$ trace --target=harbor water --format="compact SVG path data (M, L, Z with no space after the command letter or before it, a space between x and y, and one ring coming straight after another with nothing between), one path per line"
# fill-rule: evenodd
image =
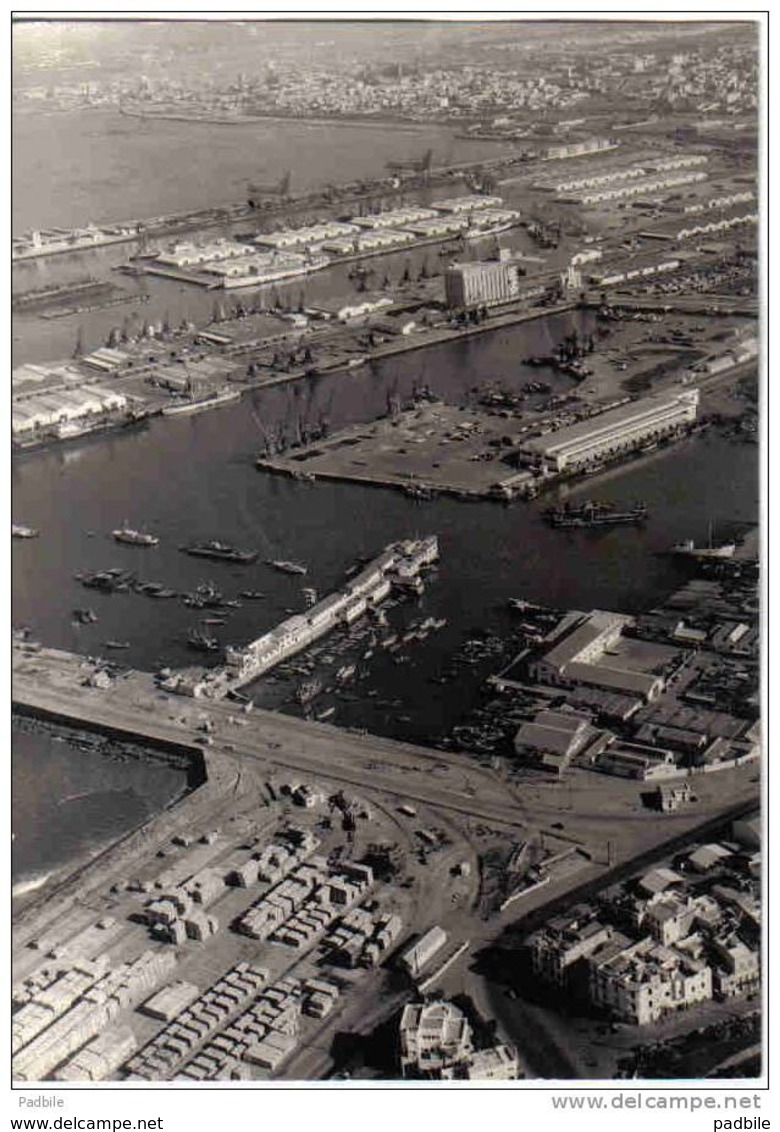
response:
M475 385L493 380L512 390L541 377L560 393L572 388L570 379L522 366L523 357L548 353L570 330L590 331L589 315L574 312L252 394L212 413L153 421L145 431L85 439L13 460L13 520L40 529L40 537L13 545L13 620L45 644L145 668L194 662L186 637L205 615L174 600L156 600L133 593L103 594L82 587L75 573L121 566L182 593L210 580L232 599L243 589L266 594L243 604L210 631L222 644L247 642L304 605L303 585L330 592L360 556L371 556L395 538L438 533L442 557L422 596L389 611L393 627L432 616L447 625L410 648L403 664L361 643L354 684L329 721L425 742L448 730L471 704L483 674L469 671L450 686L430 682L474 630L511 630L510 597L564 607L641 610L672 590L685 575L681 563L657 553L683 538L705 539L710 522L720 532L757 519L758 450L711 433L633 462L624 469L578 487L572 495L647 502L650 520L641 528L562 532L550 530L539 518L543 501L528 505L472 504L445 498L419 504L396 492L336 483L304 484L257 471L254 464L268 434L369 421L425 385L447 402L468 405ZM14 127L13 231L131 219L242 200L248 180L274 181L290 168L293 190L381 175L386 161L434 152L434 164L473 160L507 152L499 143L463 141L446 127L318 126L270 121L231 126L132 119L109 109L16 116ZM25 888L141 821L184 789L184 773L141 762L117 762L27 732L13 734L14 884ZM164 279L131 280L112 273L132 248L121 246L18 264L12 273L15 293L91 276L120 282L130 293L147 288L151 302L50 320L20 315L14 325L14 365L69 357L78 334L85 349L96 348L124 317L207 320L214 295ZM244 567L188 557L178 549L189 542L213 538L260 551L256 564ZM345 267L305 279L306 299L354 291ZM381 260L394 283L406 267L438 266L437 247ZM109 533L124 522L159 536L159 547L144 549L118 545ZM306 578L282 574L263 564L266 558L305 562ZM277 685L256 689L258 701L276 706ZM95 624L74 624L74 609L94 609ZM515 246L527 236L515 231L501 240ZM107 641L128 643L120 653L105 650Z
M14 178L18 188L13 198L12 229L15 235L33 228L108 223L229 204L246 199L248 182L275 183L290 169L292 193L303 192L316 187L385 175L385 162L419 158L432 148L434 166L487 159L508 151L506 143L458 139L456 128L437 125L425 126L322 124L275 120L226 125L203 122L128 117L113 109L91 109L15 115L13 127Z
M129 759L122 761L107 758L105 754L72 746L44 731L13 730L12 812L13 816L12 874L14 900L21 900L70 863L100 850L175 800L186 787L186 774L172 767Z
M314 587L321 596L339 585L359 556L371 556L392 540L431 532L440 536L441 560L422 597L391 609L391 624L399 629L420 618L446 619L447 627L409 648L409 663L397 664L382 650L364 660L365 643L350 660L359 662L354 693L340 701L331 722L424 742L450 729L471 705L484 675L474 671L448 686L430 682L473 631L510 632L513 620L506 603L515 597L563 608L608 608L631 612L647 608L682 583L686 565L660 553L683 538L706 539L710 523L724 535L758 518L758 449L710 432L648 455L573 489L572 498L599 497L622 503L645 500L650 512L645 526L568 532L549 529L539 517L546 500L508 506L442 498L420 504L397 492L342 483L302 483L259 471L253 466L268 430L327 419L331 429L380 415L390 395L405 398L424 384L449 402L467 404L473 383L491 376L513 390L541 371L529 371L518 359L544 351L586 316L573 312L485 336L427 349L355 370L253 393L229 407L195 416L155 420L145 431L88 439L15 459L13 469L13 519L40 529L40 538L15 542L13 549L13 619L45 644L149 669L199 660L187 647L187 635L205 615L174 600L156 600L134 593L105 594L83 588L75 573L123 567L182 593L210 580L230 599L247 589L265 594L262 600L247 600L211 631L222 644L247 642L304 605L303 586ZM49 806L37 775L28 773L29 748L15 745L14 788L34 845L45 848ZM260 551L256 563L245 566L195 559L180 552L183 544L213 538ZM124 522L159 536L159 546L147 549L118 545L109 533ZM138 799L119 784L115 800L117 827L138 815ZM278 573L265 559L286 559L307 564L306 578ZM96 624L74 624L73 610L87 606L98 614ZM128 649L113 654L105 650L105 641L127 642ZM44 868L31 847L25 868ZM74 830L88 827L83 815L74 814ZM273 704L273 694L260 691L258 702Z

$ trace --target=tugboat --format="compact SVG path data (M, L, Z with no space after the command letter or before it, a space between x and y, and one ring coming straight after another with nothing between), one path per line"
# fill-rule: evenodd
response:
M279 560L266 560L266 564L281 572L304 576L307 574L307 567L301 564L289 561Z
M95 612L92 609L78 608L73 611L74 624L89 624L96 623L98 618Z
M123 527L113 530L112 535L117 542L129 545L147 547L153 547L158 545L160 539L150 534L141 532L129 527L125 524Z
M220 645L218 640L194 628L189 634L187 640L188 647L197 651L208 652L214 652L220 650Z
M224 597L223 593L210 582L206 582L199 585L194 593L186 595L184 599L184 604L190 607L199 608L206 608L221 609L230 604Z
M185 553L194 556L243 564L250 564L258 558L258 551L244 550L232 547L218 540L211 540L206 542L193 544L180 548Z
M157 582L145 582L143 583L138 583L136 587L137 592L143 593L145 596L156 599L171 599L177 596L176 591Z
M721 560L730 559L734 556L736 549L736 543L732 541L720 543L716 545L713 541L713 525L710 521L708 528L708 542L706 547L697 547L692 539L686 539L672 546L668 552L670 554L684 556L700 560Z
M687 539L682 542L674 545L669 549L668 553L700 560L724 560L733 558L736 549L736 544L731 542L723 543L717 546L711 544L706 547L697 547L692 539Z

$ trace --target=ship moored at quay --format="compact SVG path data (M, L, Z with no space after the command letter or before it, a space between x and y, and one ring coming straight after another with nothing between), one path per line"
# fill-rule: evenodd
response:
M437 561L439 554L437 535L392 543L348 580L340 590L326 596L302 613L293 615L246 646L231 646L226 649L223 665L210 669L195 668L172 673L161 680L160 685L163 690L190 696L220 699L258 678L289 657L301 651L339 625L349 626L385 599L394 588L419 594L423 588L422 572Z

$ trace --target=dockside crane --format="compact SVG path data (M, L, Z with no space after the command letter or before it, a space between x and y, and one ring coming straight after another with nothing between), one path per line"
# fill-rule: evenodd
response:
M433 151L429 148L424 155L418 159L411 158L402 160L392 160L387 162L385 168L390 172L400 175L420 175L426 180L430 175Z
M289 197L291 178L291 173L289 169L278 182L269 184L249 182L248 186L248 203L251 208L257 208L262 198L277 197L284 200Z

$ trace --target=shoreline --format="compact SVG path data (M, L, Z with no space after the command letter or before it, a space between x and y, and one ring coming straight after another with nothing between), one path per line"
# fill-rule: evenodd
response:
M287 125L291 123L306 126L341 126L357 128L389 128L404 132L425 132L435 128L451 130L458 128L455 122L442 122L422 123L395 117L383 118L360 116L355 118L333 117L313 117L279 113L257 113L239 116L221 115L217 112L205 112L203 116L196 116L182 112L177 114L173 109L159 113L150 113L118 106L116 110L121 116L145 120L158 120L210 125L255 125L269 122ZM104 107L86 108L84 109L105 109Z
M572 300L556 306L498 314L488 323L456 330L449 327L427 333L424 340L417 340L413 336L400 343L391 343L366 354L360 363L361 367L386 358L467 338L499 329L576 309L577 303ZM318 379L345 370L358 368L350 358L313 373L302 370L270 375L247 381L237 390L241 399L255 390L294 382L309 378ZM109 435L121 435L122 427L115 425L106 427L98 426L78 436L62 438L47 437L38 442L31 441L22 447L12 446L12 458L85 439L89 436L99 439ZM148 423L149 416L156 415L153 411L128 427ZM204 404L203 411L208 411L209 406Z

